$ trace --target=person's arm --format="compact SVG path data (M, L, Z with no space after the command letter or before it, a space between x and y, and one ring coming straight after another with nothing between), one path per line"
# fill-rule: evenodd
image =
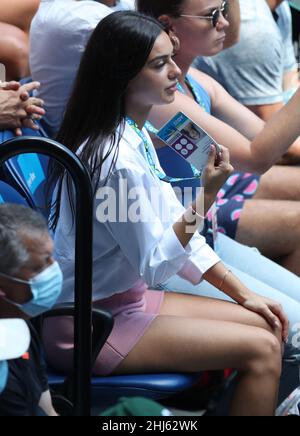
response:
M282 336L284 341L287 341L289 330L289 321L280 304L267 298L262 297L248 289L237 277L220 262L219 263L206 272L202 277L222 292L229 296L239 304L249 310L259 314L266 319L269 324L274 328L280 328L282 325Z
M273 165L278 163L283 164L297 164L300 160L300 128L295 121L295 117L299 116L300 91L297 93L289 104L285 106L282 102L272 105L266 105L256 106L253 112L260 116L260 118L265 118L266 124L256 118L254 119L251 113L236 101L230 102L223 87L216 85L217 93L215 109L215 113L218 118L222 119L235 128L250 140L253 139L250 145L251 153L251 160L255 159L258 165L256 167L260 173L266 171ZM233 156L232 160L238 168ZM245 127L250 130L245 130Z
M229 11L228 20L230 24L230 26L226 31L226 38L224 44L224 49L226 49L234 45L239 42L240 34L240 23L241 25L240 7L239 0L229 0Z
M142 172L138 164L116 172L110 177L107 187L98 189L96 213L97 220L105 225L129 262L150 287L164 282L174 275L182 271L189 259L197 252L196 267L198 284L201 280L202 274L219 261L218 256L208 247L204 238L199 234L198 229L203 219L193 214L193 210L205 215L196 203L192 208L185 209L178 200L171 186L159 181L155 182L153 178ZM204 202L205 211L209 208L220 188L225 182L232 170L229 161L229 154L227 150L223 150L223 156L219 166L215 168L215 151L211 153L208 166L204 174L203 182L206 186ZM107 200L110 196L110 191L114 197L117 192L117 197L114 202L118 210L110 210L107 217ZM201 203L201 194L196 200Z
M45 413L48 416L58 416L58 415L53 406L51 397L49 389L48 391L46 391L42 394L40 399L39 406Z
M264 121L268 121L269 120L284 107L284 103L276 103L278 104L268 105L252 106L248 106L249 109ZM300 136L296 140L282 157L277 163L279 165L296 165L300 164Z
M264 121L268 121L271 117L284 107L283 101L278 103L261 105L248 105L247 108Z
M283 79L283 90L286 91L287 91L294 88L298 88L300 84L299 80L299 76L298 69L293 69L295 70L285 72Z
M180 111L184 113L208 132L216 141L229 149L231 158L231 162L237 171L250 172L260 174L264 173L280 160L300 134L300 91L298 91L288 104L266 124L248 109L239 103L227 93L223 87L211 78L200 72L196 73L205 78L205 83L201 80L202 86L209 91L212 101L214 116L206 113L190 97L177 91L175 100L172 104L153 108L149 120L156 128L160 128ZM162 144L155 140L155 144L158 148Z
M237 102L224 90L224 110L227 102L227 111L222 114L220 110L220 115L224 116L224 122L218 116L213 116L207 113L191 98L178 92L176 94L175 101L169 105L154 107L150 115L149 120L155 128L159 129L179 112L183 112L197 124L209 133L218 143L223 145L230 150L231 162L237 171L251 172L255 173L264 172L265 168L260 168L260 163L252 154L251 143L248 138L254 138L264 127L264 122L257 117L243 106ZM154 138L153 139L156 149L166 145ZM237 130L242 126L244 131L241 133Z
M218 192L233 171L233 168L230 163L229 150L222 147L222 152L218 166L215 166L216 160L217 159L215 147L212 147L207 165L204 172L202 180L202 185L204 189L182 216L173 226L174 231L178 239L184 248L186 247L191 240L195 233L203 222L204 218L214 202Z
M116 0L95 0L99 2L97 3L101 3L109 7L113 7L116 6Z

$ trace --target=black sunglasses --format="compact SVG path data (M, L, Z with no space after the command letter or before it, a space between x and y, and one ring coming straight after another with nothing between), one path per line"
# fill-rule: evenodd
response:
M182 17L200 19L202 19L211 20L213 27L216 27L220 19L220 15L222 14L224 18L227 18L228 16L229 5L228 0L226 0L222 3L220 8L217 8L212 11L211 15L207 16L190 15L182 14L179 16Z

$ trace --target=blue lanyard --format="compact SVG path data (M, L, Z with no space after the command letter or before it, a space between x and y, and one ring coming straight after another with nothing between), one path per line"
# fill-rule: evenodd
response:
M195 176L191 178L173 178L166 175L159 170L156 166L149 148L149 142L146 136L142 130L140 130L136 123L127 115L126 121L135 132L136 132L143 142L147 157L148 162L152 170L156 175L159 179L167 183L176 183L181 182L187 180L194 180L195 178L200 179L202 174L192 166L193 170ZM155 134L158 132L152 125L151 129L156 131ZM148 121L145 126L147 127Z
M190 81L188 77L184 80L191 90L197 103L203 108L205 112L207 112L207 108L200 95L197 89L193 85ZM195 177L187 178L183 178L173 179L167 176L163 177L169 179L169 183L183 182L190 180L201 179L201 174L191 163L190 165L192 170ZM158 131L148 120L145 125L147 131L151 133L156 136ZM186 93L182 85L178 82L177 87L181 93L186 94ZM141 134L134 128L134 129L139 135L141 138ZM147 154L150 153L148 147L148 153L145 145ZM136 124L132 121L131 119L131 123ZM151 159L153 163L153 160L151 155ZM145 135L141 132L144 137ZM145 142L143 139L144 143L145 144ZM154 171L157 172L158 170ZM162 174L161 172L158 173Z
M207 109L205 104L197 89L193 85L188 77L186 77L185 80L185 82L190 89L193 95L195 100L198 104L200 106L204 109L205 112L207 112ZM186 94L186 92L181 84L179 83L177 86L178 89L181 93Z

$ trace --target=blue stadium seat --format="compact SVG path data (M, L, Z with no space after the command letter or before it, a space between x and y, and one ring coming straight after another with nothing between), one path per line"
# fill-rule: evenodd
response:
M170 373L156 373L154 374L140 374L99 377L92 377L92 407L99 411L109 407L114 404L122 397L129 397L140 396L156 401L169 399L197 385L201 376L200 374ZM62 386L65 381L65 376L54 371L50 370L48 373L48 379L50 387L55 388Z
M47 156L40 154L21 154L9 160L3 165L2 171L4 180L16 189L26 200L29 206L41 212L46 218L47 214L47 204L45 192L45 184L47 177L47 170L49 159ZM29 129L23 129L23 136L40 137L47 137L46 132L41 128L40 132ZM15 137L14 132L10 130L0 131L0 144Z
M28 205L25 199L14 189L11 186L6 183L2 181L0 181L0 204L7 203L20 204L25 206L29 206Z

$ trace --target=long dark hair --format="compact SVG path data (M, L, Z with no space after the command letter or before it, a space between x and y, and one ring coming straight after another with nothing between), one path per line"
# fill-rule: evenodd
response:
M146 14L153 17L157 19L162 15L166 14L171 16L177 19L183 12L183 6L185 0L136 0L136 4L137 10L141 13Z
M145 66L156 40L164 29L157 21L152 18L133 11L125 11L111 14L102 20L92 34L82 58L73 90L66 109L62 124L56 139L75 153L84 142L85 144L79 155L82 160L88 167L95 186L99 183L101 174L101 167L111 154L113 158L108 177L111 173L117 159L119 144L125 125L125 95L129 84ZM65 175L62 168L50 169L50 186L58 182L57 199L52 211L50 221L52 229L56 228L60 211L60 205L63 181ZM71 182L67 176L67 189L74 218L74 205Z

